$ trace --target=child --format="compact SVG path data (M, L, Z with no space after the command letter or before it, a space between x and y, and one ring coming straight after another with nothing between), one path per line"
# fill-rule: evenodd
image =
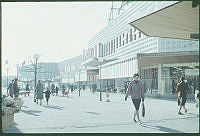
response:
M49 87L47 87L47 91L43 92L45 93L45 96L47 104L48 106L48 103L50 96L51 93Z

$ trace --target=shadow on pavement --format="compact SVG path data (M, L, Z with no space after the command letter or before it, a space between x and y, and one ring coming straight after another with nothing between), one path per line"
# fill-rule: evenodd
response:
M5 131L2 132L4 133L22 133L16 126L18 125L14 122L12 127L9 129Z
M165 127L161 126L154 126L142 124L142 127L144 127L156 130L170 133L184 133L184 132L177 130Z
M101 113L93 112L87 112L85 113L92 114L99 114Z
M166 119L154 120L150 120L143 123L146 123L159 122L163 122L169 120L180 120L193 118L197 118L199 116L187 116L183 117L171 118ZM183 114L182 116L184 116Z
M23 112L27 114L29 114L35 116L41 116L37 114L34 113L39 113L43 111L30 110L26 111L27 110L21 110L21 112Z
M65 107L51 105L46 105L48 106L44 106L42 107L48 108L60 110L63 110L64 108Z

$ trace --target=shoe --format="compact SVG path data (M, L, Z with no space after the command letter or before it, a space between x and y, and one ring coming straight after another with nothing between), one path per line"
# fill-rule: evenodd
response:
M187 113L187 109L185 109L185 113Z
M142 123L139 119L139 124L143 124Z
M134 119L133 119L136 124L138 122Z
M183 113L179 112L178 113L179 115L183 115Z

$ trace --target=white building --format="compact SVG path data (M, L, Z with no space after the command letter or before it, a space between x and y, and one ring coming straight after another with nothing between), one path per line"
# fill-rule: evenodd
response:
M138 68L137 55L139 53L153 53L170 52L193 51L199 51L199 42L197 41L185 40L164 38L154 37L149 37L145 35L137 29L132 27L129 23L138 18L147 14L152 13L156 11L176 3L177 2L171 1L154 2L152 1L146 1L142 2L132 2L128 9L121 14L98 33L90 40L88 44L88 48L84 50L83 55L83 61L82 65L91 66L88 64L92 64L94 62L95 58L103 60L117 59L113 61L102 65L100 69L99 74L102 80L101 88L105 88L107 85L111 87L119 90L123 88L123 81L130 80L134 73L139 72Z

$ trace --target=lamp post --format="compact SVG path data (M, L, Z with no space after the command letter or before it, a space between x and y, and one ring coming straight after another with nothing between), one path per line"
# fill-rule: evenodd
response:
M35 62L34 69L35 73L34 71L35 75L35 88L36 90L37 78L37 68L39 67L37 67L39 56L40 55L35 54L37 55L34 55Z
M80 96L80 89L81 91L80 86L80 73L81 69L79 69L79 98Z
M99 74L100 86L100 101L102 101L102 96L101 83L101 66L100 64L99 70Z
M19 64L15 65L17 66L17 80L19 77Z
M7 73L7 89L8 87L8 74L9 68L6 69Z

